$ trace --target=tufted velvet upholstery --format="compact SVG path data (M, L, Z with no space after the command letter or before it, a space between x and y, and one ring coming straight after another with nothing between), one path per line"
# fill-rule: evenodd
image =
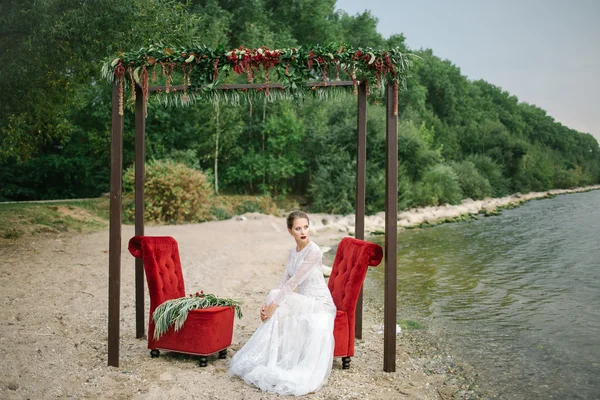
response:
M152 318L155 309L164 302L171 299L182 297L186 295L177 242L171 237L134 236L129 242L128 248L133 257L142 258L150 297L150 310L148 332L148 348L168 350L191 354L204 355L209 355L227 348L232 342L233 331L234 309L230 307L212 307L205 309L194 310L189 313L185 323L179 331L175 332L172 328L157 341L153 339L154 325Z
M362 285L366 276L368 266L378 266L383 258L383 250L379 245L352 238L346 237L340 243L337 250L328 284L334 302L337 308L337 313L334 326L335 347L334 352L334 357L352 357L354 353L355 319L356 306Z
M135 236L129 242L128 248L131 254L137 258L143 258L143 261L149 293L151 294L150 315L152 315L154 311L159 305L168 300L185 296L184 280L181 271L181 264L179 256L178 245L174 238L170 237L161 237Z

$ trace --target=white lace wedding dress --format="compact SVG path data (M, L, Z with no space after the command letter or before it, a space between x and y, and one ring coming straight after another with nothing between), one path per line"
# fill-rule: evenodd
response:
M274 301L278 306L271 318L261 324L249 340L231 359L229 374L240 376L247 384L252 384L265 391L298 396L320 389L326 382L332 368L334 344L333 330L336 309L322 273L322 255L318 246L310 241L307 246L297 253L295 248L291 249L284 273L278 288L270 292L265 303L267 305ZM293 292L298 287L298 293Z

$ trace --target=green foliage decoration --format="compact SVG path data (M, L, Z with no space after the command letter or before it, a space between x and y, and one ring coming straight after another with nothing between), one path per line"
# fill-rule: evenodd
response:
M210 307L221 306L226 306L233 307L238 318L242 318L241 302L235 300L219 298L212 294L206 294L203 291L184 297L168 300L163 303L155 309L152 317L155 324L154 339L157 340L173 326L175 331L179 331L184 324L190 311L198 309L206 309Z
M256 89L263 92L268 97L274 93L290 97L303 96L306 91L316 92L318 88L326 87L331 80L331 74L335 72L335 79L339 80L342 72L353 81L355 94L359 81L366 81L369 87L384 89L384 82L392 82L397 100L399 86L405 86L414 55L404 53L398 48L387 50L378 50L371 48L353 48L334 44L271 50L265 46L251 49L242 46L227 52L222 45L214 49L201 45L186 47L176 47L157 43L136 51L120 53L105 60L101 68L102 76L109 81L118 80L120 93L119 114L123 114L124 90L126 84L130 87L131 97L135 98L134 84L139 83L147 100L149 82L156 82L158 73L166 78L165 93L179 91L173 85L174 75L182 86L180 100L173 103L183 105L193 99L214 97L214 88L223 83L223 77L232 72L246 76L248 82L252 83L258 74L262 74L265 83ZM283 85L279 90L271 90L269 83L274 76ZM235 90L225 91L224 99L235 102L239 95L231 95ZM197 93L193 94L187 93L191 89ZM396 100L395 105L396 115L398 105Z

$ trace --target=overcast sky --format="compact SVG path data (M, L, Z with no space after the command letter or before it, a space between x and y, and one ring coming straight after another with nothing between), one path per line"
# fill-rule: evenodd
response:
M378 31L386 38L395 33L403 33L410 49L430 48L439 58L451 60L469 79L483 79L518 97L519 101L534 104L545 110L558 121L571 128L594 135L600 142L600 0L386 0L337 0L337 7L352 15L368 10L379 20Z

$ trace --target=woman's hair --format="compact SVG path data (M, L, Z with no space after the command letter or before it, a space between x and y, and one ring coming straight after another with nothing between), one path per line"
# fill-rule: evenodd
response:
M287 220L287 225L288 229L292 229L294 221L297 219L304 218L308 220L309 222L309 218L307 214L301 211L293 211L288 215Z

